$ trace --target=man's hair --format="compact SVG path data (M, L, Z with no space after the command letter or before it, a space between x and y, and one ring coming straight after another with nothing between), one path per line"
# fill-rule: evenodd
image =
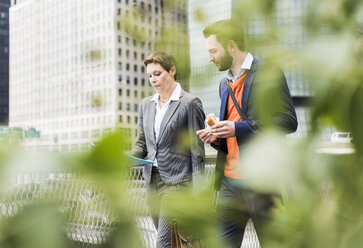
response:
M241 25L241 23L236 20L232 19L226 19L228 20L224 20L218 21L213 24L206 27L203 31L204 37L207 38L212 35L216 35L216 37L217 41L221 43L224 47L226 47L229 41L232 40L236 43L238 47L241 51L245 51L245 47L244 32L243 28Z
M144 60L144 65L147 66L147 65L152 63L159 64L167 71L170 72L170 70L174 65L175 67L175 59L172 55L165 52L157 51L155 51L147 56Z

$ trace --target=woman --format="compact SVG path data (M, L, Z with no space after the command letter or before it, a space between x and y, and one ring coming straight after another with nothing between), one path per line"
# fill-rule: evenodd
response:
M144 99L140 105L138 123L138 135L137 140L131 152L132 155L140 158L155 161L154 165L148 164L143 167L143 176L147 184L147 192L149 204L153 219L154 224L158 232L157 237L157 247L166 248L170 247L171 239L170 229L171 231L170 217L164 215L163 206L170 193L183 189L194 178L204 170L204 145L195 133L196 131L204 128L204 121L205 117L201 101L182 89L179 83L175 82L176 68L174 58L169 54L162 52L154 52L147 56L144 61L147 71L150 84L155 91L155 95Z

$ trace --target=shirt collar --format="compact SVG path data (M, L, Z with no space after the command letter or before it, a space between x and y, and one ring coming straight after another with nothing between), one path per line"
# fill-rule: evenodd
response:
M181 93L181 87L179 83L177 81L176 83L176 87L173 92L171 96L168 101L168 102L171 101L175 101L179 100ZM155 101L157 104L160 95L158 94L160 93L156 93L151 99L151 101Z
M234 77L230 69L228 72L226 76L228 80L232 80L233 82L238 79L238 78L242 76L242 75L246 69L249 70L251 69L251 67L253 60L253 56L248 52L245 58L237 75L235 76Z

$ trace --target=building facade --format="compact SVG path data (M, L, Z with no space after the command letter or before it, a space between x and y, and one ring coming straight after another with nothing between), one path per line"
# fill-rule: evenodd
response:
M9 14L10 0L0 0L0 125L7 125L9 116L9 56Z
M168 21L163 16L164 0L146 0L142 1L116 0L99 1L95 0L74 1L70 0L37 0L12 0L10 11L10 123L10 127L34 128L40 131L43 144L46 148L63 151L75 151L88 149L91 142L95 142L103 135L117 128L122 129L131 139L125 143L125 149L129 149L137 132L137 113L141 99L152 94L152 89L149 85L143 60L154 48L160 37L161 26Z

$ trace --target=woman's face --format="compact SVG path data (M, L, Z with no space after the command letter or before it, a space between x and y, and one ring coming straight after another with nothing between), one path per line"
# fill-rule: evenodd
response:
M163 68L160 64L151 63L147 65L147 74L149 79L150 85L154 88L155 92L159 93L160 94L167 93L170 88L174 86L174 81L175 83L174 76L176 71L175 66L172 67L169 72Z

